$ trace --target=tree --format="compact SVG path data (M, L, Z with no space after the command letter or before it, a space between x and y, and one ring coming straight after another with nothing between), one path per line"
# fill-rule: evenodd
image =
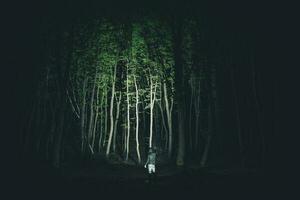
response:
M182 21L179 19L174 23L172 29L174 37L174 44L175 66L175 79L177 80L175 83L175 92L177 105L177 109L178 131L178 147L176 161L176 165L180 166L184 165L185 149L185 138L184 134L185 128L185 96L184 87L186 83L184 70L183 66L182 55Z

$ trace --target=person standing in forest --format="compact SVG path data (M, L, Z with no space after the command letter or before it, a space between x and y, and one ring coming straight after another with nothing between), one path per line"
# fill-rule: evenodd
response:
M146 162L144 166L144 168L148 168L148 176L149 180L153 180L153 178L154 178L156 174L155 170L156 154L155 150L153 148L149 148L147 161Z

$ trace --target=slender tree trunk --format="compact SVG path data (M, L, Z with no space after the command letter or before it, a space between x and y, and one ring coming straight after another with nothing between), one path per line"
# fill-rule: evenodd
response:
M129 77L128 64L127 67L127 75L126 86L127 102L127 127L126 148L126 160L128 160L129 152L129 147L130 131L130 107L129 90L129 79L128 75Z
M110 148L112 140L114 124L114 119L113 112L114 104L115 88L116 72L117 68L116 70L117 65L117 63L114 68L112 84L112 92L111 96L110 111L110 129L108 142L106 152L106 156L108 156L110 152Z
M153 132L153 109L155 104L156 98L156 89L157 83L153 83L152 77L150 74L150 129L149 144L149 148L152 148ZM154 86L154 90L153 92L153 88Z
M166 125L164 114L164 111L162 105L162 100L158 101L158 106L160 111L162 124L162 127L160 131L161 136L161 140L164 140L164 146L163 148L166 152L168 149L168 131ZM162 91L163 91L162 88L162 84L160 84L160 93L159 95L161 100L163 98Z
M80 112L80 108L79 108L77 99L75 94L74 87L71 80L69 81L72 93L73 99L72 101L74 102L74 109L76 112L77 114L78 112L78 118L81 118L79 116Z
M136 108L136 151L138 159L138 163L140 164L141 163L141 159L139 147L139 111L138 107L139 101L139 93L136 80L136 78L134 75L134 81L136 92L136 106L135 104Z
M172 115L171 111L172 111L169 104L168 94L166 86L166 83L163 83L164 95L165 102L166 106L167 117L168 125L168 157L171 158L172 152L172 141L173 143L172 138L173 137L172 130Z
M196 98L195 103L195 111L196 115L195 126L195 151L198 151L199 147L198 142L199 144L199 137L201 133L201 119L200 115L201 113L200 109L201 101L201 94L200 89L201 91L200 84L200 80L197 81L199 81L199 85Z
M174 23L172 28L173 34L174 51L175 65L175 93L177 105L177 109L178 113L177 112L178 136L178 145L176 161L177 166L183 166L184 164L185 152L185 139L184 135L185 129L185 117L184 113L185 109L185 93L186 79L184 71L182 56L182 26L183 22L181 18L177 16L174 16Z
M86 135L85 137L85 121L86 107L85 109L86 105L86 90L87 78L85 78L83 84L83 102L81 108L81 136L81 152L84 153L85 139Z
M193 133L192 126L192 110L193 104L194 92L194 88L192 80L190 84L191 86L191 93L189 109L189 143L191 154L193 150L193 136L192 131Z
M97 106L96 116L95 117L93 129L92 138L92 145L91 145L93 150L94 150L95 144L96 133L97 127L98 118L99 114L98 112L98 108Z
M166 125L164 114L163 109L161 104L161 100L159 104L158 104L160 109L161 117L162 121L163 129L165 133L165 143L164 147L165 145L164 149L167 150L168 148L168 131Z
M197 113L196 115L195 126L195 140L194 151L197 152L199 148L198 144L199 136L201 133L199 130L199 122L200 124L199 119L199 115L201 114Z
M96 104L96 111L95 109L96 114L95 119L93 124L94 124L93 128L92 139L92 149L94 150L95 145L96 133L98 121L99 111L99 93L100 87L98 84L97 88L96 97L97 106Z
M202 168L203 167L204 167L206 163L207 159L210 146L211 142L211 140L212 136L209 132L208 135L206 139L205 147L203 153L200 164Z
M143 118L142 116L143 120L143 127L142 131L143 129L143 133L144 139L146 134L147 136L147 131L148 133L146 123L147 119L146 121L146 116L145 109L143 109L142 114ZM142 106L142 108L145 108L144 102L142 101L141 100Z
M176 165L179 166L179 167L184 165L185 149L185 138L184 134L185 132L184 127L184 123L185 123L183 110L179 110L178 113L178 149L176 161Z
M113 151L116 152L116 140L118 125L119 118L120 112L120 106L122 97L122 93L120 91L119 98L117 100L117 109L116 118L114 130L113 143Z
M76 107L74 105L73 101L70 96L68 89L66 90L67 96L68 98L72 109L77 118L80 118L79 113L76 109Z
M153 119L153 108L152 106L153 98L152 94L153 96L153 85L152 78L150 75L150 128L149 126L150 130L149 143L149 148L153 147L152 146L152 135Z
M127 123L127 113L125 113L122 115L125 122L124 127L122 130L122 139L123 151L124 155L126 154L127 150L127 127L126 129Z
M94 121L94 101L96 85L96 80L97 74L95 74L95 79L94 79L92 91L90 105L90 116L89 120L88 137L88 141L87 141L90 146L92 142L92 140L91 142L92 138L93 129L94 123L93 125Z
M102 151L101 150L102 145L103 131L103 103L105 95L103 94L102 93L100 104L100 130L99 135L98 148L98 152Z
M204 167L206 164L207 159L209 150L210 148L211 140L214 127L215 129L214 125L213 120L214 122L214 108L213 110L214 103L212 101L211 94L209 94L209 104L210 104L208 108L209 108L208 115L208 130L207 135L205 139L205 145L204 149L200 163L201 167ZM211 89L210 87L209 89Z
M107 110L108 102L108 92L106 87L105 89L105 105L104 107L105 111L104 128L104 132L102 140L103 140L102 145L102 147L105 147L107 134L108 122L108 108Z

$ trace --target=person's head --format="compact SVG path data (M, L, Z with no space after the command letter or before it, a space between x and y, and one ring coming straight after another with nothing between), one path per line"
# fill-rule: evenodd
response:
M155 149L153 148L149 148L149 153L154 153L155 151Z

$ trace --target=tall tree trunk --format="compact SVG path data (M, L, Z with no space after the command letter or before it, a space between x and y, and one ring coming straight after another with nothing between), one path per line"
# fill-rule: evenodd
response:
M184 165L185 149L185 138L184 134L185 130L185 117L184 113L185 107L185 99L186 79L183 66L182 55L182 25L183 23L181 18L177 16L174 16L174 23L172 29L174 37L173 38L174 47L175 67L175 93L177 105L177 109L178 113L177 112L178 136L178 148L176 162L177 166L180 166Z
M81 118L80 116L81 120L81 125L80 123L81 129L81 151L82 155L84 153L85 139L86 135L85 137L85 121L86 107L85 109L86 105L86 90L87 78L85 78L83 84L83 102L81 108Z
M205 144L204 149L200 163L201 167L204 167L206 164L207 159L209 150L210 148L211 141L213 129L214 129L213 124L214 117L213 114L214 114L212 98L210 96L209 98L209 104L208 119L208 129L207 136L205 138Z
M99 135L98 148L98 152L102 151L101 150L102 145L103 131L103 103L105 96L105 94L102 94L100 102L100 130Z
M152 94L153 96L153 85L152 78L150 75L150 125L149 130L150 128L149 143L149 148L153 147L152 146L152 133L153 129L152 131L153 127L153 108L152 106L153 98Z
M102 140L103 140L102 143L102 147L105 147L107 134L108 122L108 108L107 110L108 102L108 95L107 86L105 89L105 104L104 108L105 110L104 127L104 132Z
M126 129L127 121L127 112L123 114L122 115L123 119L125 122L125 123L122 129L122 140L123 154L125 155L127 151L127 127Z
M164 147L163 149L166 151L168 150L168 131L166 125L164 114L164 110L163 109L161 101L162 102L161 100L158 103L158 105L160 110L162 122L163 129L162 127L161 132L162 140L165 140ZM163 95L162 94L162 84L160 84L160 99L162 99ZM164 132L164 136L163 136L163 132Z
M72 100L70 95L68 89L66 91L68 99L70 103L72 109L77 118L79 118L80 120L79 112L77 111L75 106L74 105L73 100Z
M136 110L136 151L138 159L138 163L140 164L141 163L141 159L139 147L139 111L138 107L139 101L139 93L136 80L136 78L134 75L134 81L136 92L136 106L135 104Z
M110 152L110 148L112 140L114 124L114 119L113 112L114 104L115 88L116 75L116 71L117 63L114 68L112 84L112 90L110 106L110 129L108 142L106 152L106 156L108 156Z
M161 103L161 101L159 101L160 103L158 104L159 106L160 111L161 115L162 123L163 127L162 132L163 130L165 134L165 138L164 136L165 140L164 149L167 150L168 148L168 131L166 125L164 114L163 109Z
M185 134L184 126L185 122L184 118L184 112L183 110L179 110L178 113L178 148L176 161L176 165L179 166L179 167L184 165L185 149L185 137L184 132Z
M206 138L205 146L201 160L200 164L202 168L203 167L207 164L206 163L207 159L210 146L211 142L212 135L210 134L212 133L208 133L208 136Z
M189 113L189 144L190 150L191 152L189 153L192 153L194 148L193 147L193 136L192 131L193 133L192 126L192 120L193 122L192 115L193 102L194 96L194 88L192 80L191 81L190 85L191 87L191 94L190 98Z
M149 148L152 148L153 132L153 109L155 104L156 98L156 89L157 83L153 83L152 77L150 74L150 127L149 144ZM153 92L153 88L154 86L154 90Z
M92 137L94 122L94 101L96 85L96 80L97 74L96 72L95 77L93 82L92 95L91 93L90 109L89 125L88 130L88 141L87 141L89 146L91 146L92 140L91 142L93 135Z
M201 109L200 111L201 103L201 84L200 80L198 80L199 84L198 87L195 87L198 89L196 93L196 99L194 103L195 103L195 113L196 117L195 124L195 147L194 145L196 153L199 149L199 144L198 146L200 136L201 134ZM196 81L195 83L197 83Z
M95 146L96 132L98 123L99 109L99 95L100 87L98 84L97 88L96 97L96 101L97 103L95 111L96 113L95 119L93 124L94 124L93 128L92 139L92 146L91 144L93 151Z
M168 157L171 158L172 152L172 141L173 143L172 139L173 135L172 132L172 108L171 110L172 105L173 104L169 105L168 92L167 93L166 83L163 83L164 95L165 102L166 106L167 117L168 125Z
M122 98L122 94L120 91L119 96L119 98L117 98L117 108L116 117L114 130L113 143L113 151L116 152L116 141L118 126L119 119L120 113L120 106Z
M128 64L127 67L127 74L126 87L127 103L127 127L126 148L126 160L128 160L129 152L129 147L130 131L130 107L129 90L129 73Z
M92 134L92 141L91 146L94 152L95 142L96 135L97 125L99 113L98 112L98 106L96 110L96 115L94 120L94 124Z
M70 85L73 99L72 102L74 102L73 105L74 105L74 109L76 112L78 116L76 117L80 118L79 114L80 112L80 108L79 108L77 99L75 94L74 87L71 80L69 81ZM70 99L72 99L71 97L70 95Z

